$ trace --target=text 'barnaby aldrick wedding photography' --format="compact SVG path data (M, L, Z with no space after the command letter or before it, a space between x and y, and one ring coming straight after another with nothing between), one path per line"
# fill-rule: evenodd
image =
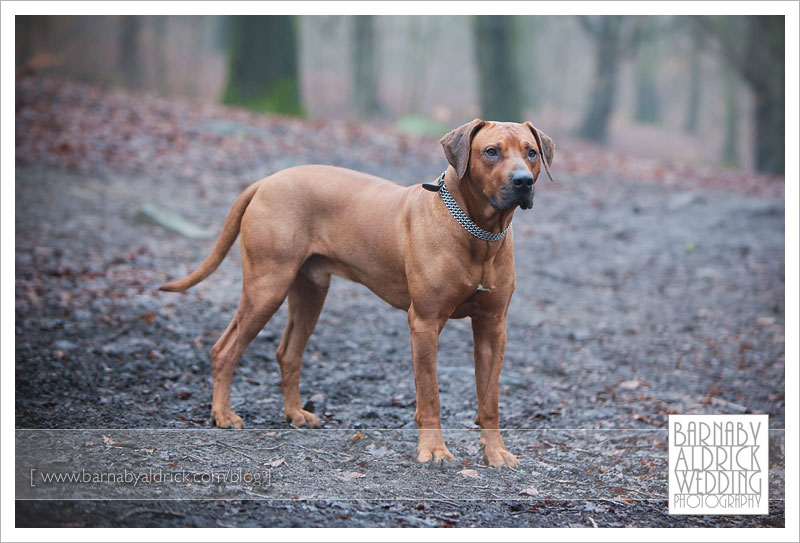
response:
M711 415L701 416L682 415L670 417L669 476L670 504L670 514L766 514L768 510L768 471L767 460L768 438L768 417L764 415Z

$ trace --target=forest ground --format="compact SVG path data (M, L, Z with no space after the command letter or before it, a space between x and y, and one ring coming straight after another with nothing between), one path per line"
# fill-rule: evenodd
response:
M17 501L16 526L783 526L784 328L784 179L616 155L579 142L557 142L553 184L540 179L535 209L514 215L517 288L509 310L506 358L501 380L500 411L506 444L522 461L516 471L484 467L473 422L476 407L471 332L467 321L450 321L441 336L439 368L444 435L458 462L440 467L415 464L414 392L406 314L391 308L360 285L335 279L305 357L300 393L325 424L318 430L294 430L284 420L275 351L286 317L285 304L243 356L234 379L231 405L251 429L241 433L213 429L210 419L211 380L209 349L236 311L242 274L237 245L215 274L183 295L156 291L159 284L182 276L203 260L214 241L188 238L141 219L141 207L155 203L214 233L240 191L252 181L293 164L325 163L358 169L408 185L434 179L446 164L436 139L399 133L384 123L362 124L268 117L219 106L133 95L51 78L24 77L16 88L16 420L18 452L59 446L62 462L77 457L96 463L165 468L268 469L275 483L265 490L235 484L226 488L170 487L171 500L150 500L145 490L123 495L139 499ZM670 413L765 413L770 415L770 515L761 516L668 516L666 426ZM66 428L83 432L32 434L26 430Z

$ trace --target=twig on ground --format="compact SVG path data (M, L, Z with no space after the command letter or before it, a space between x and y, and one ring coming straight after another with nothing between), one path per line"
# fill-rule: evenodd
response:
M215 444L217 445L221 445L253 461L257 461L257 459L251 456L244 452L239 448L228 444L218 440Z
M152 508L137 508L139 509L134 509L125 513L118 518L118 520L123 520L135 515L139 514L148 513L164 515L168 515L178 517L182 517L186 516L182 513L165 510L161 510Z

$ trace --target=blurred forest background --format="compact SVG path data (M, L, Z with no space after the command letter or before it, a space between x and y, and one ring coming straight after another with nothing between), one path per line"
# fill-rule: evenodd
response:
M559 141L577 137L627 154L658 157L689 164L746 168L779 175L784 172L784 19L780 16L128 16L16 16L16 57L18 73L47 73L111 87L204 101L218 101L264 112L298 116L390 123L405 131L438 135L473 117L514 121L531 120Z

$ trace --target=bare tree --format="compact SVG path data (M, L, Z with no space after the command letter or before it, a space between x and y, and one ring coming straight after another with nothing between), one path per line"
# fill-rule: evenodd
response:
M535 109L539 106L544 85L544 79L540 70L540 50L546 42L541 35L545 26L542 17L532 16L514 17L513 50L515 68L519 74L521 100L523 109Z
M484 118L501 121L522 121L522 101L519 76L515 67L513 51L513 37L514 31L513 16L477 16L472 19L478 71L478 83L482 114Z
M404 107L406 112L412 114L418 114L422 112L424 99L424 91L432 58L428 51L437 36L437 24L428 17L420 16L410 16L408 22L408 44L405 59L403 85L405 89L404 95L405 101Z
M239 105L260 111L288 114L301 114L298 78L298 48L294 16L232 16L229 28L229 75L226 89L223 99L225 103Z
M130 89L139 89L141 81L141 63L139 38L141 23L141 18L138 16L121 16L119 20L119 46L118 65L123 85Z
M51 17L45 16L40 16L18 15L15 19L16 65L22 66L32 58L37 52L37 48L46 34L50 24Z
M656 17L642 17L639 21L641 39L636 52L635 69L635 119L642 122L651 123L658 123L661 119L660 103L657 78L658 70L658 38L660 31L660 26Z
M724 70L725 104L725 137L723 149L723 158L725 165L733 167L739 166L739 155L738 151L739 137L739 118L736 75L731 66L727 64Z
M580 16L579 20L583 29L594 43L595 59L595 74L589 97L589 103L580 130L581 136L592 141L604 142L607 138L607 125L615 103L619 65L623 58L633 52L638 41L639 29L634 17L612 16Z
M155 82L156 88L160 94L167 95L169 91L169 74L167 60L168 38L168 16L152 16L152 24L154 37L155 57Z
M376 58L375 15L353 16L353 29L351 42L352 76L353 102L358 115L362 117L369 117L377 113L379 109L378 94L378 78Z
M702 95L702 84L701 53L704 48L705 38L704 33L696 21L698 17L690 17L685 28L688 28L691 41L691 48L689 61L690 65L689 84L689 91L684 128L687 133L696 134L698 130L698 121Z
M737 71L753 93L755 104L755 165L758 170L769 173L783 174L785 160L784 119L785 74L784 63L785 25L783 16L754 16L705 17L702 22L719 43L723 55Z

